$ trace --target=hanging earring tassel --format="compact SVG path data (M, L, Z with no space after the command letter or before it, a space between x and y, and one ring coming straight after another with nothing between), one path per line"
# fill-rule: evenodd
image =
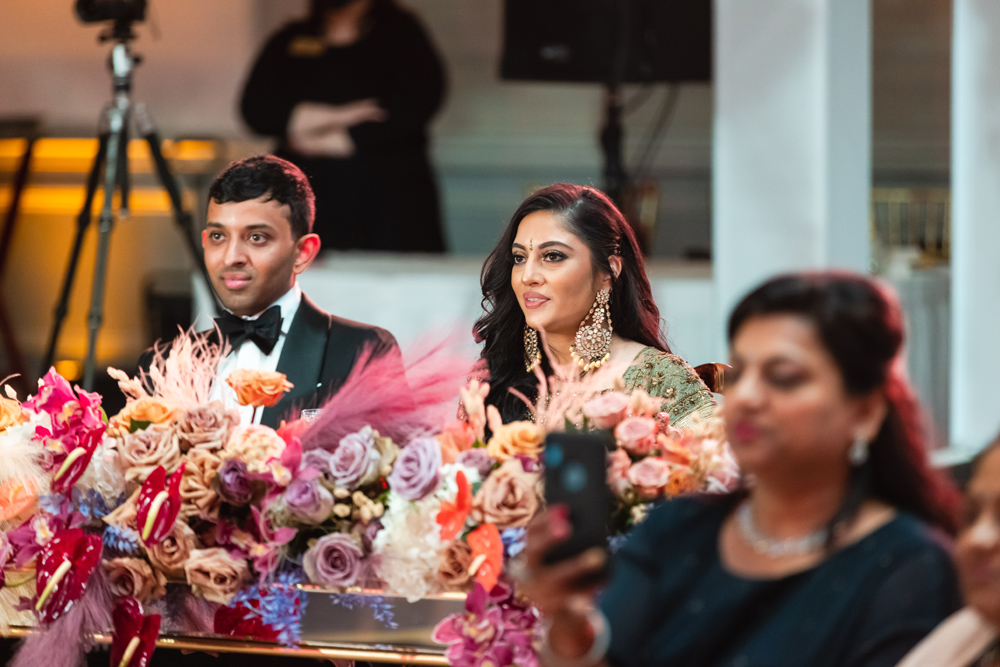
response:
M576 334L574 343L571 347L571 355L580 367L586 372L600 367L610 359L610 351L613 330L610 313L610 288L598 292L595 302L588 314L584 319ZM606 329L603 325L606 319L607 323Z
M853 442L849 450L848 457L851 464L856 467L863 465L867 461L869 454L869 443L863 438L858 435Z
M541 362L541 354L538 342L538 334L536 330L526 325L524 326L524 361L527 372L531 373Z

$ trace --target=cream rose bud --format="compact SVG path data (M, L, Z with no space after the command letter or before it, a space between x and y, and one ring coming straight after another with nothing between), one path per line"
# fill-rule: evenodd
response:
M627 416L631 401L629 395L616 391L611 391L597 396L586 403L583 408L583 413L593 426L599 429L610 429L615 427Z
M643 417L634 417L623 420L615 429L615 436L620 446L634 454L641 455L648 454L655 445L658 432L658 425L654 419Z
M250 573L246 561L232 558L224 548L211 548L207 549L192 550L184 568L187 582L195 593L210 601L228 605L232 598L250 579Z
M626 475L628 480L643 494L650 497L656 497L660 492L670 481L671 471L670 465L664 460L656 457L647 457L632 465Z

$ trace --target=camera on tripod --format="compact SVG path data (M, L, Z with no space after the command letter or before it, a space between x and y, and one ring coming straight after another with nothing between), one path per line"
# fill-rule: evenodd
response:
M80 20L87 23L95 22L112 21L121 24L127 24L135 22L141 22L145 20L147 5L147 0L77 0L75 9Z

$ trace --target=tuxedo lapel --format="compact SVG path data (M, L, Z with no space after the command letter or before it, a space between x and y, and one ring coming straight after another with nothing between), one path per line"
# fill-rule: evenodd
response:
M289 413L293 408L314 407L304 403L315 394L319 382L330 329L330 316L322 311L303 295L301 303L291 324L279 358L276 371L285 374L287 378L294 386L275 407L264 408L261 419L263 425L277 427L280 419L291 420L299 415Z

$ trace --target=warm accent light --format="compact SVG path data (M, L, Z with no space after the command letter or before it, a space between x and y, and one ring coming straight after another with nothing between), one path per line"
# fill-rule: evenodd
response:
M69 381L76 381L80 379L82 375L82 363L74 359L63 359L55 362L54 366L57 373Z

